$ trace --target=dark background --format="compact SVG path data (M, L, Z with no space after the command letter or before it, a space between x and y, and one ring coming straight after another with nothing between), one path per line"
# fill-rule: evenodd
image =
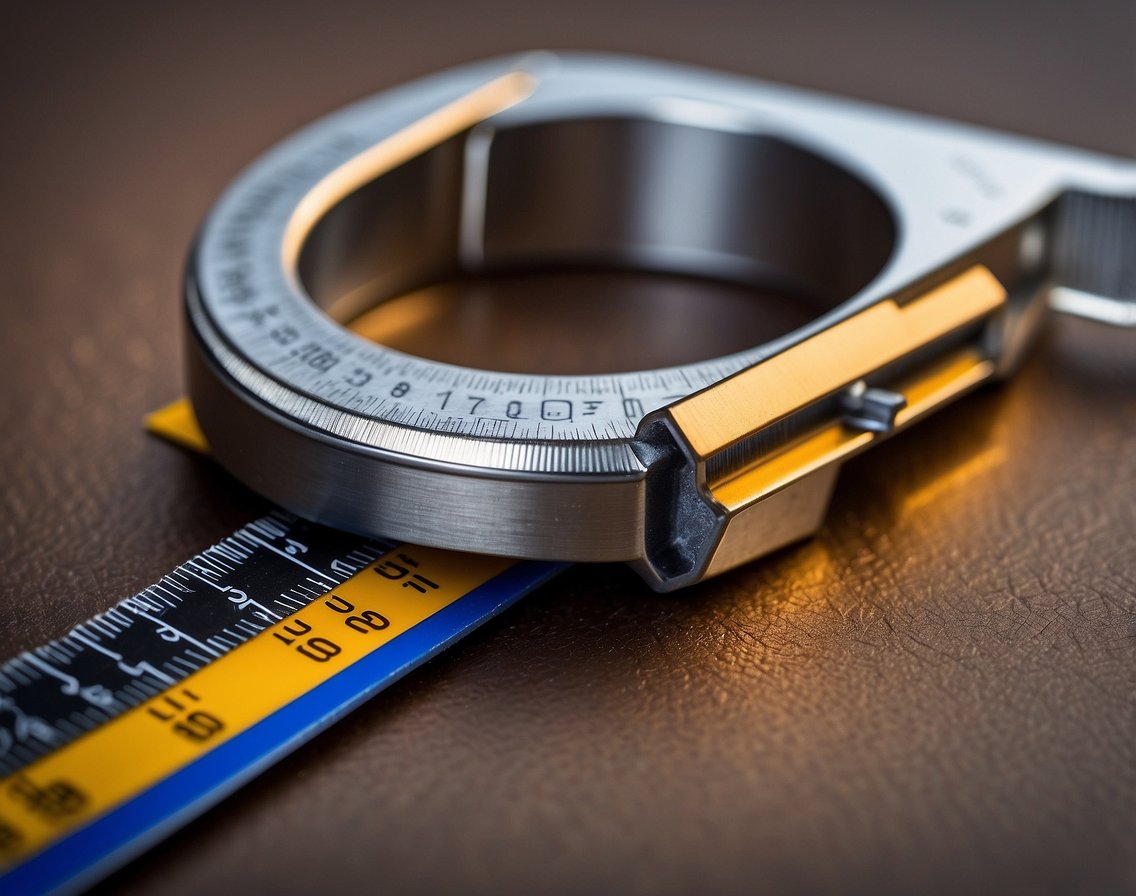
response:
M370 704L112 879L106 889L131 892L535 892L1115 892L1136 887L1136 335L1059 319L1018 379L983 392L849 465L817 539L680 595L656 597L623 567L577 568ZM1136 5L1119 2L803 3L414 3L6 5L0 30L0 347L4 391L0 412L0 653L5 657L50 638L139 588L260 511L263 505L222 473L140 433L141 415L181 393L179 273L190 237L213 197L257 153L318 114L407 78L494 53L539 47L623 50L704 64L1123 154L1136 154Z

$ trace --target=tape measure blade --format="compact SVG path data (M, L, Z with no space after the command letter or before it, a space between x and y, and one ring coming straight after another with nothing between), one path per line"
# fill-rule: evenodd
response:
M64 836L0 877L0 891L25 893L67 891L89 886L182 826L374 695L508 607L561 570L562 564L526 562L511 566L261 720L87 824Z
M526 562L380 542L317 526L276 510L201 552L151 586L77 627L63 638L23 654L0 667L0 776L0 842L0 893L63 892L89 886L215 804L252 777L563 569L566 564ZM150 431L196 451L209 450L187 402L181 400L147 418Z
M192 407L187 398L181 398L147 415L144 422L145 428L151 433L168 440L180 446L202 454L208 454L209 446L204 434L199 425Z

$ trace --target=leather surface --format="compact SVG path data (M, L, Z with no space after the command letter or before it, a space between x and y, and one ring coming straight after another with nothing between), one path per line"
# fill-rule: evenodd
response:
M816 892L1120 892L1136 887L1136 335L1057 319L1016 380L970 398L847 466L824 529L814 540L684 593L660 598L622 567L577 567L368 705L105 883L106 892ZM260 511L263 504L219 470L141 434L141 415L181 392L179 271L195 226L223 185L258 152L299 125L357 96L466 59L541 45L632 51L712 65L1126 154L1136 154L1136 13L1130 3L794 4L441 4L346 4L30 7L5 13L0 146L0 332L5 383L0 411L0 654L7 656L52 637L145 584Z

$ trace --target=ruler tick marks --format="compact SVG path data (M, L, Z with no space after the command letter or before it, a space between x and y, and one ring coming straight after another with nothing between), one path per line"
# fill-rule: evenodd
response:
M272 545L247 531L246 531L238 534L243 537L271 551L295 564L304 568L313 573L326 583L334 586L335 580L330 576L304 562L294 555L280 549Z
M534 564L512 584L495 585L494 576L511 577L511 562L403 546L397 549L420 565L432 588L412 595L386 576L366 573L396 546L322 529L279 513L228 538L222 551L205 550L154 585L74 628L66 637L0 666L0 775L16 775L0 783L0 892L40 891L49 885L27 885L28 875L45 875L59 886L106 868L108 855L119 860L170 822L213 801L264 764L263 745L233 766L218 753L218 771L188 778L193 803L179 807L149 801L170 812L160 818L135 814L124 824L116 814L120 802L146 798L191 760L213 749L211 738L249 738L266 711L248 707L298 674L284 702L289 706L328 693L335 705L313 705L270 750L272 756L290 748L546 578L556 567ZM17 779L31 781L38 798L64 800L79 814L47 825L24 796L32 791L6 786ZM145 714L147 707L182 687L202 697L170 716L163 727ZM266 638L281 620L297 611L312 630L287 651ZM348 666L373 651L377 667L336 684L343 661L322 665L333 651L351 652ZM102 740L138 714L148 722L110 748ZM225 672L250 648L266 658L260 670ZM96 828L99 846L93 854L75 845ZM382 646L396 634L407 647L388 655ZM434 623L431 613L459 609L452 621ZM483 599L470 593L479 581L494 585ZM137 777L157 762L165 771L156 778ZM21 838L14 854L4 836L11 829ZM210 687L201 689L190 680L209 674ZM215 703L227 690L229 703ZM334 590L335 600L319 600Z

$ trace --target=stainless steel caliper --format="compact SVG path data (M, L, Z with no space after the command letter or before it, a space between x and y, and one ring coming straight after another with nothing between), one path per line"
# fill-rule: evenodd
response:
M298 514L344 529L468 551L571 561L629 561L656 590L671 590L725 570L815 532L842 462L1018 363L1050 306L1119 324L1136 323L1136 163L722 74L630 58L542 53L466 66L379 94L318 121L260 157L220 198L200 232L187 271L190 391L199 420L219 461L253 488ZM585 264L681 273L776 289L819 309L814 321L775 341L706 362L622 374L547 376L475 370L415 357L366 340L336 323L384 299L456 274Z

